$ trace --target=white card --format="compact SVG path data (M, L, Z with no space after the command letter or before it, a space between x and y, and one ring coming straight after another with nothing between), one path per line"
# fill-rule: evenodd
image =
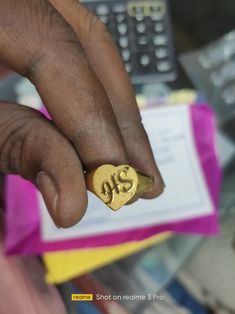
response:
M164 192L160 197L150 200L145 200L141 199L131 205L125 206L118 211L113 211L106 206L95 196L89 192L89 203L87 211L83 219L76 226L66 229L57 229L54 225L48 213L42 198L38 192L41 207L42 217L42 239L48 241L65 239L88 236L134 228L138 228L182 220L207 215L213 212L213 206L209 195L208 190L199 162L195 147L191 126L191 122L189 106L181 106L142 110L143 123L148 134L153 151L159 168L165 182L166 187Z

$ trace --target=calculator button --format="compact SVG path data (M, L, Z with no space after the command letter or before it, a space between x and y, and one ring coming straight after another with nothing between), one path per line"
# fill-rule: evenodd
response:
M119 39L119 44L122 48L126 48L129 44L129 40L127 36L121 36Z
M135 52L137 53L133 53L133 60L135 60L135 64L137 72L138 73L142 74L146 74L153 73L151 72L155 69L152 67L150 54L149 54L145 52Z
M116 19L118 23L120 23L124 22L125 18L125 14L121 13L119 13L116 15Z
M164 31L164 24L159 22L160 23L156 23L154 26L154 30L159 33Z
M165 45L167 42L167 37L164 35L157 35L153 37L153 41L154 45L158 46L163 45Z
M149 65L150 63L150 58L148 54L144 54L140 56L140 64L145 67Z
M162 14L158 14L160 13L156 11L154 11L150 13L150 17L152 21L161 21L162 19Z
M144 20L145 16L143 14L139 13L138 12L135 16L135 19L139 22L145 21Z
M150 16L151 20L154 21L161 21L162 20L162 16L157 13L152 13Z
M141 34L145 33L145 32L147 28L147 27L145 23L139 23L136 25L136 29L139 34Z
M125 68L128 73L130 73L132 71L132 67L131 63L127 62L126 64L125 62Z
M99 15L105 15L109 13L109 8L108 6L104 4L101 4L97 6L96 9L96 13Z
M123 23L122 23L118 25L117 28L118 31L120 35L125 35L127 32L127 25Z
M156 1L156 5L151 6L150 18L154 21L161 20L162 20L166 12L166 10L165 3L157 3Z
M144 7L141 5L136 5L134 8L135 15L136 14L140 14L144 15Z
M118 13L125 13L126 11L126 5L122 4L114 4L112 8L113 12Z
M168 71L171 69L171 63L168 61L161 61L157 63L157 68L159 72L163 72Z
M155 54L156 58L160 59L168 57L168 52L167 48L159 48L155 50Z
M128 49L123 49L121 53L123 61L128 61L130 58L130 50Z
M148 44L148 37L143 35L143 36L138 37L137 40L138 45L143 46Z

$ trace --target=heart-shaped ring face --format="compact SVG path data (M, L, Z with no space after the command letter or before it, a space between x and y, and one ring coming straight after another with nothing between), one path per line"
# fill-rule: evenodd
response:
M123 206L129 201L131 200L136 192L138 184L138 176L136 170L128 165L115 166L108 164L99 167L87 177L87 185L88 189L94 193L108 206L113 210L117 210Z

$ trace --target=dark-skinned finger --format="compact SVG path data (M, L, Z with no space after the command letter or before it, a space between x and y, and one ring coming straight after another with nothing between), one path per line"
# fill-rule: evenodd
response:
M125 144L130 162L135 167L155 177L155 182L154 189L150 192L144 193L143 197L149 198L154 197L162 193L164 186L163 180L155 162L150 145L143 126L131 84L128 76L125 70L123 63L110 35L102 22L94 15L82 4L76 0L49 0L71 25L75 31L78 37L88 59L93 68L103 85L109 98L116 116Z
M73 144L86 170L92 170L98 165L106 163L118 164L129 163L123 139L110 103L105 91L86 58L75 34L70 26L47 0L13 0L9 1L3 0L0 4L0 58L17 72L28 77L36 87L54 122L59 129Z
M41 192L49 212L56 225L60 227L68 227L73 225L79 221L84 215L87 205L87 195L82 166L73 147L63 134L59 132L52 122L43 117L40 113L30 108L14 104L0 102L0 173L6 173L17 174L37 185Z

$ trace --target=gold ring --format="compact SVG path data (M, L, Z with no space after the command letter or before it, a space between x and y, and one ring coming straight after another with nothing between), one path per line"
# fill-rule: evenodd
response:
M93 171L85 174L87 189L96 195L102 201L109 207L113 210L118 210L127 203L133 198L145 192L152 190L154 185L154 179L153 177L139 171L132 167L128 165L124 165L114 166L110 164L106 164L97 168Z

